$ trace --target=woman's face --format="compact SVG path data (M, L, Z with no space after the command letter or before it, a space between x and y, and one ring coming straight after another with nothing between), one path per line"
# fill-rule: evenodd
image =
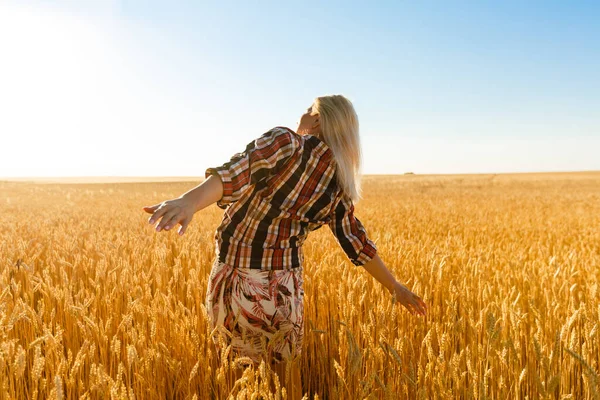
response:
M298 122L297 133L301 135L305 135L307 134L316 136L320 136L320 123L318 114L311 115L312 111L312 106L310 106L302 116Z

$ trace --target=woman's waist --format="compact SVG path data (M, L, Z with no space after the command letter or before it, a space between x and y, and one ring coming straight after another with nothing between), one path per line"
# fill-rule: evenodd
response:
M218 242L218 257L220 261L235 268L244 268L266 270L285 270L301 268L304 260L304 254L302 246L294 247L265 247L254 245L240 241L237 241L232 238L221 238Z
M233 266L223 261L218 256L214 259L212 270L229 269L232 273L234 269L240 277L260 277L272 279L285 274L292 274L296 276L302 276L303 272L303 268L301 265L297 267L293 268L271 269L266 269L252 268L241 266Z
M250 216L246 216L243 221L233 220L225 216L222 222L217 229L215 233L216 238L235 243L247 247L253 247L257 246L267 249L300 248L307 238L309 233L322 225L312 222L310 223L292 218L283 218L280 216L273 218L268 224L261 220L255 219Z

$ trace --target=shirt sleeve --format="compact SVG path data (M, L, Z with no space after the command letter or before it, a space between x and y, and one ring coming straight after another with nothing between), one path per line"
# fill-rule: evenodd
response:
M221 179L223 186L223 197L216 202L219 208L226 209L228 204L237 201L248 187L274 174L298 148L299 140L292 131L283 127L275 127L248 144L243 152L234 154L229 161L220 166L207 168L205 172L205 179L214 174Z
M354 214L354 205L351 199L344 195L339 201L332 212L331 218L328 224L333 233L336 237L340 245L352 263L356 266L362 266L374 258L377 252L377 248L374 242L368 238L366 230L359 219Z

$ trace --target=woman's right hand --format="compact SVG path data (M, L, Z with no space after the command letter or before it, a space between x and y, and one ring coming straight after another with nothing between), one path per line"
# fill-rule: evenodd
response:
M161 218L163 219L156 225L156 231L159 232L164 228L164 230L168 230L181 223L181 227L179 230L179 235L183 235L187 227L191 221L195 212L194 205L187 199L179 197L174 199L165 201L151 206L143 207L144 211L153 214L149 219L148 223L152 224L156 223Z
M395 282L393 288L389 290L393 297L393 302L397 301L405 307L411 314L416 315L416 314L425 316L427 311L426 311L428 307L422 299L417 295L411 291L405 286L399 282Z

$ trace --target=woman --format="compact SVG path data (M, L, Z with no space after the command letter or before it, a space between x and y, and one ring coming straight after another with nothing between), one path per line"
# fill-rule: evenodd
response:
M180 236L185 232L195 212L215 203L226 212L215 234L216 255L209 280L206 303L212 326L224 331L223 338L238 355L250 357L257 365L264 354L268 357L278 372L285 371L285 362L300 355L304 330L302 272L303 256L302 245L309 232L327 224L352 263L364 268L413 314L425 315L427 307L420 297L395 280L377 254L377 247L367 236L364 226L354 214L354 203L359 200L360 183L357 178L360 160L360 148L358 119L351 101L340 95L317 97L299 121L296 133L287 127L275 127L247 145L244 152L235 154L223 165L206 170L203 183L179 197L144 209L151 214L149 224L157 223L156 231L169 230L180 224Z

